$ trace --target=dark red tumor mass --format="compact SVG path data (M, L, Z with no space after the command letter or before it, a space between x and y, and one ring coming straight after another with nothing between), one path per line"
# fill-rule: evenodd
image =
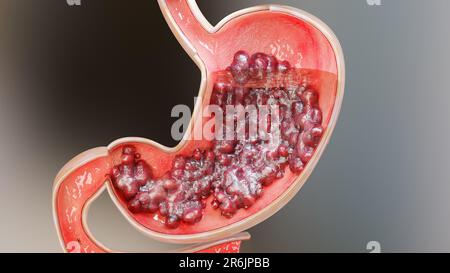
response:
M227 105L253 106L258 110L267 105L276 105L279 110L280 141L273 145L268 145L270 139L274 137L274 133L270 130L271 120L270 115L265 122L266 130L255 137L248 132L252 123L260 124L260 119L244 115L245 122L238 124L238 115L233 116L232 128L228 128L224 117L223 132L231 131L235 138L231 140L214 140L209 150L196 150L189 156L178 156L173 160L171 169L162 177L156 178L152 176L151 170L147 163L143 161L132 146L123 146L121 163L114 167L111 174L112 183L127 201L129 210L134 213L158 213L165 217L166 227L175 228L181 223L194 224L202 219L204 207L210 205L220 210L224 217L232 217L240 209L244 209L253 205L263 193L264 188L282 178L287 168L298 175L310 159L323 134L322 121L322 112L318 104L319 94L304 82L299 82L291 87L267 87L263 84L259 87L246 85L251 81L263 82L278 75L287 75L292 68L287 61L278 61L275 57L262 53L250 55L243 51L238 51L227 70L233 78L233 84L219 81L215 85L211 95L210 104L219 105L226 114ZM244 132L245 139L237 138L238 132ZM213 196L211 204L206 204L206 198Z

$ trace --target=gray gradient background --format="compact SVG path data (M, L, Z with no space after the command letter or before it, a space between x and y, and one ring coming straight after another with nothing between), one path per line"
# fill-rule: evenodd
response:
M301 8L321 18L334 30L341 42L345 53L347 69L346 94L340 118L330 144L308 182L301 191L285 208L265 222L249 230L254 238L243 245L243 252L366 252L366 243L375 240L381 242L382 252L450 251L450 180L449 175L450 93L448 88L450 55L450 2L446 0L423 1L413 0L382 0L383 6L369 7L364 0L274 1ZM0 0L0 216L0 251L61 252L53 223L51 209L51 193L52 181L59 168L73 156L89 148L106 144L119 137L136 135L151 138L166 145L175 145L170 139L170 110L174 104L184 103L193 106L192 98L197 93L200 76L197 68L183 52L163 20L155 0L130 1L82 0L82 7L68 7L63 0ZM128 250L150 250L152 243L126 223L107 196L103 195L94 205L90 214L90 224L95 235L110 247ZM213 25L230 12L267 1L202 1L198 3Z

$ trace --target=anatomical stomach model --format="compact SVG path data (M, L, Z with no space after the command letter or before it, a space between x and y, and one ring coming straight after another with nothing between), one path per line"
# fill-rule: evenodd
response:
M181 0L158 0L159 4L166 21L185 50L198 66L202 75L199 94L189 126L182 141L172 149L145 138L129 137L117 140L105 147L99 147L84 152L67 163L56 176L53 191L54 219L63 249L70 252L112 252L92 236L86 223L87 211L91 202L105 189L124 217L137 229L151 238L167 243L192 244L179 251L206 252L238 252L241 241L249 238L245 230L268 218L286 204L299 190L313 170L330 138L338 116L343 97L345 77L343 55L338 41L330 29L318 19L303 11L285 6L271 5L255 7L239 11L225 18L215 27L210 26L196 6L195 1ZM229 109L253 108L259 114L268 106L275 115L253 116L246 112L240 116ZM202 110L215 105L221 112L205 116ZM212 121L214 125L209 128L215 137L206 137L202 129ZM250 134L252 124L260 129L256 135Z

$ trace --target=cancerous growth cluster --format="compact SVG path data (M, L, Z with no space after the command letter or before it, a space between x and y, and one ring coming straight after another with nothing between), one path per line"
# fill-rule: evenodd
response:
M273 145L266 145L274 131L270 129L266 130L264 139L261 135L251 136L248 131L252 123L260 123L259 118L245 117L245 138L223 139L216 139L211 142L211 147L204 150L197 149L189 156L176 156L169 171L161 177L154 177L150 167L140 156L132 145L122 147L121 162L112 169L111 178L114 186L127 202L129 210L133 213L157 213L164 219L166 227L177 228L181 223L194 224L202 219L204 208L209 205L220 211L224 217L231 218L238 210L248 208L255 204L264 193L264 188L274 184L289 171L295 174L300 174L312 156L324 132L318 92L309 85L307 79L300 77L287 61L281 61L270 55L262 53L249 54L240 50L235 54L230 66L225 70L220 72L211 94L210 104L220 106L224 111L224 116L227 114L227 106L253 106L258 109L268 105L277 106L279 114L279 140ZM232 129L224 117L223 130L236 132L237 117L233 116ZM270 127L271 119L266 124Z

